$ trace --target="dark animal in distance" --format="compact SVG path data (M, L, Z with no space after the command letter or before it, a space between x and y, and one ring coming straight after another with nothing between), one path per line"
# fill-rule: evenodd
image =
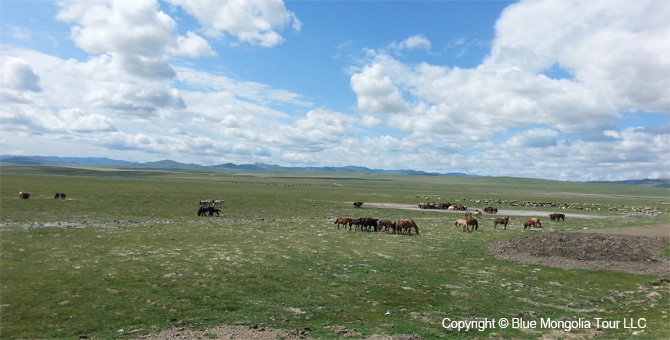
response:
M19 192L19 198L22 199L28 199L32 194L28 192Z
M66 198L66 194L64 193L56 193L54 196L55 199L64 199Z
M354 202L353 205L358 208L359 208L365 203L361 202Z
M504 225L504 229L506 230L507 225L509 222L509 216L508 216L504 218L496 218L494 221L494 229L496 229L497 225L500 224Z
M213 207L200 207L197 214L199 215L197 216L205 216L206 212L207 214L208 212L209 216L213 216L213 213L216 213L218 217L218 215L220 215L221 210L217 208Z
M565 219L565 214L557 213L553 213L549 215L549 218L553 221L557 221L561 220L564 221Z
M482 210L486 213L493 214L497 214L498 210L497 208L491 207L486 207Z
M372 229L373 231L377 231L377 223L378 219L370 218L359 218L351 220L353 225L354 225L355 229L365 230L369 231Z

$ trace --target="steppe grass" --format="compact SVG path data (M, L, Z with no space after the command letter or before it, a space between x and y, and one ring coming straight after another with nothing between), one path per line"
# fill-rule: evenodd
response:
M332 330L346 328L350 339L374 334L414 333L426 338L537 338L542 334L566 335L564 330L542 329L520 330L515 328L459 331L442 328L442 319L465 320L512 318L570 320L602 318L607 320L646 319L646 329L571 330L573 334L590 331L611 339L632 337L635 331L640 338L661 339L670 335L668 286L655 277L605 271L569 270L499 261L487 253L488 245L499 240L535 235L520 228L521 217L512 216L511 230L491 230L492 216L484 216L479 232L463 233L453 228L454 213L351 206L352 201L410 204L428 201L468 202L472 199L508 199L571 202L623 207L650 206L662 213L657 216L628 216L606 209L575 214L592 214L595 218L572 218L563 222L543 221L544 231L618 227L668 223L668 190L634 186L602 185L537 180L294 172L237 173L222 171L120 171L40 167L3 167L1 179L0 278L1 338L12 339L132 338L173 326L203 329L211 326L260 324L275 328L306 329L316 338L341 338ZM413 236L338 230L332 222L335 217L366 217L391 219L414 218L422 233ZM222 216L196 217L197 201L210 198L226 199ZM30 200L18 200L17 191L32 191ZM55 192L67 192L67 201L52 199ZM649 299L652 291L661 295Z

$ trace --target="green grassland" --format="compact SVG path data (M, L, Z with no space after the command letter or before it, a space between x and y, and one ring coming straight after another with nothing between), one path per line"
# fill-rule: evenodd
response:
M331 330L334 325L350 330L346 338L363 338L372 334L414 333L425 338L535 338L549 334L557 338L569 332L549 329L520 330L512 327L464 331L442 328L442 319L465 320L512 318L566 320L646 320L646 329L573 329L570 333L585 333L605 339L629 338L662 339L670 337L670 291L657 277L606 271L570 270L501 261L488 254L487 246L499 240L535 235L539 232L665 224L669 223L670 198L668 189L612 184L591 184L515 178L477 178L334 172L251 172L204 170L161 170L2 166L0 181L0 277L1 337L8 339L75 338L130 339L175 325L199 329L220 325L259 325L287 329L306 329L315 338L345 338ZM461 214L389 208L368 204L359 209L352 207L354 201L416 205L426 201L460 203L475 207L475 200L561 202L588 209L559 211L589 215L597 218L566 218L565 222L551 222L542 214L552 208L491 204L506 210L537 210L545 228L541 231L523 231L522 216L512 216L509 230L492 230L492 215L483 216L480 231L467 233L454 229L453 222ZM335 217L413 218L420 227L419 236L339 230L333 223ZM225 199L222 216L195 216L200 199ZM17 198L19 190L34 193L28 201ZM53 200L55 192L66 192L68 200ZM649 209L661 214L634 214L635 210ZM661 297L648 298L653 291Z

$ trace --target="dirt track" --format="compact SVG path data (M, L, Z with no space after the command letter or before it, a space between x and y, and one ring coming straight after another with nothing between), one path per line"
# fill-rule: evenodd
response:
M386 208L421 211L428 211L442 213L448 213L463 214L464 211L445 210L437 209L420 209L417 205L403 204L387 203L365 202L366 207ZM547 216L550 214L556 212L532 210L509 210L499 209L497 215L490 215L494 216ZM565 213L566 217L571 218L603 218L600 216L583 214ZM468 211L475 211L472 209L468 209Z

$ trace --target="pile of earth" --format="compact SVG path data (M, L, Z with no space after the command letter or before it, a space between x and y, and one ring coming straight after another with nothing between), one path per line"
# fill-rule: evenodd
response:
M493 244L489 248L490 252L498 259L557 267L564 269L587 269L620 271L629 273L662 276L670 276L670 262L663 254L663 250L670 245L670 237L603 233L547 232L539 235L506 240Z

